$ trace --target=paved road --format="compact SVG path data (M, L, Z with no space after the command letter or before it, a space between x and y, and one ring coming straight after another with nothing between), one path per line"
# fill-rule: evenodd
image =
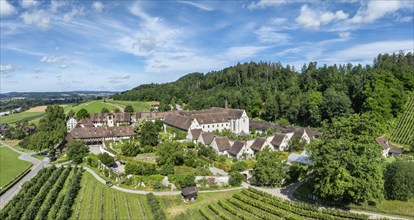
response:
M1 144L16 152L20 154L19 159L23 160L28 161L33 164L33 167L32 167L30 172L11 188L5 193L1 196L0 197L0 208L1 210L20 190L20 186L27 181L28 181L35 176L36 176L40 169L44 167L44 166L48 166L45 161L41 161L31 156L37 153L30 153L22 152L16 149L5 143L0 141Z
M147 191L127 189L113 185L111 188L121 191L129 193L140 194L146 194L151 193L148 191ZM161 192L152 192L155 195L161 196L176 195L180 195L181 193L181 191L165 191ZM100 182L104 184L107 182L97 174L94 171L87 167L83 167L86 171L90 173ZM237 188L226 189L220 190L213 190L199 191L199 193L219 192L223 192L237 190L242 188L244 187L239 187Z

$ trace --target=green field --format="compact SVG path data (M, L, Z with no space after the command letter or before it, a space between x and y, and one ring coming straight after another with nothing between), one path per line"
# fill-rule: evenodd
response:
M74 204L72 207L73 211L71 219L153 219L152 213L144 195L133 194L121 192L110 188L107 186L99 182L89 173L85 172L82 179L81 188Z
M29 162L18 159L19 154L13 151L6 147L0 146L0 174L1 172L0 179L0 187L2 187L11 181L24 171L32 165Z
M39 119L46 113L42 112L20 112L22 113L18 113L7 115L9 116L4 116L0 117L0 124L8 123L9 124L13 124L19 122L21 122L25 120L29 121L30 124L32 121L35 122L34 120Z
M401 144L412 146L414 147L414 96L410 98L409 98L408 102L407 102L405 111L404 112L399 119L397 123L397 125L394 132L391 136L391 141Z
M119 108L122 112L124 109L126 105L131 105L134 109L136 111L149 111L150 109L150 102L128 101L116 101L109 99L104 101L102 100L97 100L91 101L77 105L69 105L64 108L66 113L67 112L71 110L71 109L76 112L83 108L87 110L90 113L101 112L102 108L106 108L110 110L111 111L115 111L116 108Z
M234 190L225 192L203 193L198 193L197 200L192 202L184 203L181 195L171 196L161 196L157 197L160 202L162 208L166 214L168 219L175 219L179 220L184 219L203 219L199 211L200 208L207 207L208 204L217 202L220 199L230 198L232 196L236 193L240 192L240 190Z

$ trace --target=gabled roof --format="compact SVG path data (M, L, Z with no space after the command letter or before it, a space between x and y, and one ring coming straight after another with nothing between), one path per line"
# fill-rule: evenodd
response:
M383 150L386 150L390 148L391 147L389 142L388 141L385 137L378 137L376 140L377 143L381 146Z
M194 187L186 187L188 188L183 188L182 191L181 195L182 194L184 196L185 196L197 193L198 192L196 188Z
M296 128L292 137L293 138L302 138L303 135L305 130L302 128Z
M265 131L271 128L272 128L276 131L281 129L281 126L278 124L277 124L270 122L265 122L254 120L250 120L249 123L249 127L250 129L255 128L255 129Z
M173 114L169 114L165 116L164 123L177 128L184 130L188 130L191 125L191 119L188 117L180 115Z
M229 150L228 153L234 156L238 155L240 151L241 151L245 144L245 143L240 141L236 141L236 143L235 141Z
M112 115L115 123L124 122L130 122L131 118L131 117L130 113L124 112L122 113L92 113L90 118L91 118L94 123L103 123L107 121L107 116Z
M202 132L201 136L202 136L203 141L205 145L209 145L211 144L213 140L215 135L213 134L215 133L209 132Z
M162 119L164 119L165 116L172 113L173 112L136 112L135 116L135 120L138 121L143 118L151 120Z
M286 136L285 134L276 133L271 141L271 144L278 147L281 145Z
M202 131L202 129L192 129L191 131L190 129L191 136L192 134L192 139L195 140L197 140L199 138Z
M118 126L116 127L77 127L70 131L66 137L65 140L69 141L73 139L81 139L98 138L119 137L135 136L134 128L131 126Z
M250 148L257 151L261 150L264 145L264 144L266 140L266 138L264 137L256 137L256 138L252 144Z
M392 146L389 151L391 153L398 154L402 154L404 150L403 148L395 147L397 146Z
M196 119L199 124L208 124L219 123L223 123L228 122L228 121L225 114L217 113L208 113L206 114L193 114L191 117L195 119Z
M216 137L215 140L216 143L219 151L222 152L220 151L225 151L229 150L231 146L229 141L228 137Z

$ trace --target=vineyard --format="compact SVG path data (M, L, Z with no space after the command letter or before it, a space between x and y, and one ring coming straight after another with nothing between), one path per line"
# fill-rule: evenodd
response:
M396 143L414 146L414 96L412 96L408 101L406 107L406 109L399 119L395 130L392 136L391 137L391 141L395 142Z
M368 216L348 212L334 209L319 208L315 206L297 202L295 202L274 197L270 194L251 188L247 189L249 190L244 189L239 193L234 194L231 198L219 200L217 203L213 203L199 210L202 216L209 220L218 219L228 220L239 219L245 220L264 219L268 220L277 219L322 219L326 220L337 219L368 219Z
M40 170L38 174L30 181L23 184L20 191L0 212L0 219L68 219L71 215L72 209L71 209L79 189L83 171L80 168L64 167L57 168L54 166Z
M147 196L122 192L112 189L96 180L91 174L85 172L84 176L81 183L82 187L80 190L72 209L74 210L70 218L71 219L154 219L154 216L151 210L150 205L147 201Z

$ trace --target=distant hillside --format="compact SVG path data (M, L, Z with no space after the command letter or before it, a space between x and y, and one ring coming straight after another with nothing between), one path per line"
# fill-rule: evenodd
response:
M254 62L241 64L205 74L199 73L191 73L171 83L142 85L130 90L111 96L116 100L161 101L161 109L167 109L169 104L180 103L186 103L188 109L200 109L215 106L223 106L226 100L231 107L246 109L251 117L261 117L263 120L272 121L280 119L286 119L293 123L314 126L319 126L322 120L330 120L335 117L356 113L371 111L379 115L379 119L383 121L397 116L402 110L407 98L407 94L414 91L414 57L412 53L402 53L396 54L384 54L375 58L372 66L335 65L318 67L316 61L303 66L301 73L288 65L284 66L280 63Z
M414 147L414 96L412 96L407 103L406 108L404 112L399 119L395 130L391 138L392 141L398 143L408 145L412 147Z
M0 99L19 99L23 98L28 99L60 99L58 98L67 99L78 98L82 97L103 96L109 96L113 94L115 94L115 92L105 91L70 91L68 92L16 92L4 93L0 93Z

